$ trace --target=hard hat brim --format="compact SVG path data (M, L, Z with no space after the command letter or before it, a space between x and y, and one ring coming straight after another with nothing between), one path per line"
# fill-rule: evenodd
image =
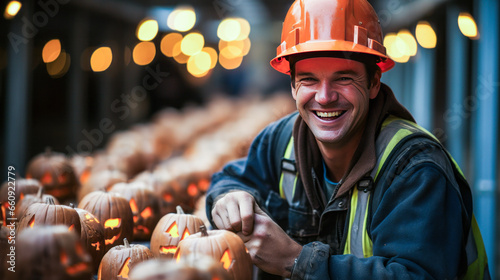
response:
M338 52L346 52L363 53L377 56L381 59L377 64L380 68L382 72L386 72L394 67L395 63L394 61L384 54L360 44L357 44L352 42L337 40L329 40L327 41L311 41L299 44L282 51L280 54L270 61L271 66L278 71L285 74L290 74L290 66L286 57L293 55L314 52L323 52L327 51Z

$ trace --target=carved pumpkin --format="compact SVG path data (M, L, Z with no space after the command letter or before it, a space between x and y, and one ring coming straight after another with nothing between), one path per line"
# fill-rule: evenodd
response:
M29 206L25 213L20 219L18 232L26 228L31 228L43 225L65 225L69 227L69 231L74 231L80 238L81 229L81 225L79 216L75 209L71 207L63 205L55 205L53 199L48 198L46 203L35 203Z
M180 241L192 234L198 232L203 223L201 219L193 215L185 214L181 207L177 206L177 213L168 214L162 217L154 229L151 239L150 247L152 252L155 257L161 257L172 258Z
M14 236L15 238L15 231L13 231L11 235L11 230L8 227L4 226L0 223L0 276L1 280L7 278L2 275L4 273L7 275L6 273L10 273L12 272L8 271L8 267L10 267L10 256L7 255L10 254L10 247L14 244L15 240L11 241L10 242L12 244L9 244L10 236ZM13 265L15 261L12 263ZM14 258L15 259L15 255Z
M80 183L80 185L84 185L88 180L92 172L92 168L94 160L92 156L88 155L78 154L76 154L71 157L71 163L74 169L76 175Z
M59 226L41 226L34 229L27 229L21 232L17 238L16 243L16 273L10 273L17 280L27 280L40 279L45 280L54 279L77 280L90 280L92 275L91 268L91 257L85 250L75 232L69 231L67 226L57 225Z
M96 191L85 196L79 204L78 207L86 210L93 214L104 226L105 240L105 253L114 246L122 244L124 238L131 240L133 239L133 215L129 204L127 200L116 193Z
M0 188L0 218L2 218L4 226L8 224L8 218L15 218L10 214L12 209L17 210L19 203L23 200L26 195L31 194L36 194L41 188L42 190L42 185L38 181L34 179L24 179L20 178L13 181L8 181L4 182ZM14 200L9 204L9 197L14 193Z
M129 271L137 264L146 260L153 258L151 251L145 246L137 244L130 244L126 238L123 241L124 245L115 246L105 254L100 264L98 272L98 280L118 280L129 279Z
M58 200L54 197L51 195L43 194L44 190L43 188L39 188L38 192L35 194L29 194L25 196L24 197L16 206L15 213L16 216L20 218L24 216L25 212L28 208L31 205L35 203L46 203L47 199L49 198L53 200L55 205L60 204Z
M38 180L43 186L45 190L45 193L52 195L62 202L68 201L74 199L76 196L76 192L79 187L79 182L76 177L74 170L69 159L64 154L53 152L48 148L45 153L36 156L28 163L26 178L33 178Z
M94 273L97 273L98 268L102 258L105 252L105 242L104 227L95 216L86 210L85 209L75 208L80 218L81 226L81 239L82 243L91 256L92 260Z
M78 192L78 201L82 200L84 196L94 191L109 191L114 184L128 181L127 180L127 176L122 172L115 169L104 169L106 170L92 172L86 183L82 185Z
M219 262L208 256L201 256L198 258L192 258L188 257L178 262L174 260L160 259L153 259L137 264L130 273L130 280L216 280L231 280L230 276L227 271L223 268Z
M133 182L129 183L121 183L115 184L110 191L118 193L128 200L133 214L134 224L134 240L150 240L153 231L157 223L161 217L160 214L160 210L159 201L155 193L142 182Z
M202 231L181 241L175 254L175 258L179 260L192 254L196 258L201 255L208 255L217 260L219 260L222 265L235 280L248 280L252 279L253 266L250 255L249 255L243 242L239 236L227 230L213 230L207 231L204 225L200 230Z

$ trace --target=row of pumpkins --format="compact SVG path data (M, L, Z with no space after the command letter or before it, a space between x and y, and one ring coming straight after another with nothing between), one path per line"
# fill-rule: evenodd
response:
M241 100L215 99L203 108L189 108L182 111L166 110L157 115L150 124L144 124L113 135L105 150L71 157L48 150L32 159L27 168L26 179L18 178L16 184L14 213L9 212L8 182L4 183L0 191L2 226L0 230L0 259L4 265L8 263L9 243L8 235L13 236L8 226L12 220L17 220L15 237L18 269L13 273L2 267L6 279L34 279L34 275L47 275L39 279L92 279L88 276L96 273L99 280L134 279L252 279L252 263L241 238L231 232L205 229L208 224L205 213L204 195L210 184L211 175L218 170L228 161L245 155L253 138L267 124L292 111L295 107L288 96L275 95L264 100L258 98ZM135 241L146 243L150 247L132 243ZM193 276L172 277L177 274Z

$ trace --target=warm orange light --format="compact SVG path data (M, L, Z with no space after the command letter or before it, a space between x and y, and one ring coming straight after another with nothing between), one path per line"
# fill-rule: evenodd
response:
M199 189L203 191L207 191L210 185L210 181L206 179L201 179L198 183L198 185Z
M182 236L181 240L185 239L186 237L190 236L189 230L186 228Z
M20 201L24 199L24 193L21 193L20 196Z
M107 70L110 66L112 62L113 56L112 51L110 47L100 47L93 52L90 59L90 64L92 71L97 72L101 72Z
M91 174L90 170L86 170L83 172L82 173L80 177L80 182L83 184L85 184L88 180Z
M101 250L100 249L100 242L95 242L97 243L91 243L91 246L96 248L94 249L97 251Z
M55 61L59 56L61 53L61 44L59 39L52 39L45 44L42 50L42 59L44 63L47 63Z
M176 258L176 262L179 262L181 257L179 256L182 254L178 253Z
M156 55L156 50L155 46L153 42L140 42L134 47L132 57L133 57L133 61L138 65L146 65L152 62Z
M137 204L133 198L132 198L129 203L132 211L134 214L138 212L138 209Z
M231 258L230 254L228 249L226 249L222 257L221 257L220 261L223 265L223 267L227 270L228 270L230 266L232 261Z
M10 1L6 8L4 12L4 17L7 19L11 19L15 17L19 11L21 9L22 5L19 1Z
M34 214L29 223L29 227L32 228L33 228L35 221L35 216Z
M87 264L83 262L76 264L72 266L66 268L66 270L67 274L72 275L74 275L82 272L87 270L88 268Z
M67 182L67 176L66 176L63 174L62 174L58 176L58 182L61 184L63 184Z
M3 219L3 226L6 226L7 225L6 222L7 221L6 216L6 207L3 205L0 206L1 210Z
M48 172L46 172L41 179L41 183L44 185L48 185L52 184L52 175Z
M153 40L156 36L158 32L159 27L157 21L152 19L146 19L142 21L141 22L138 27L136 33L137 38L142 41L149 41Z
M193 183L192 183L188 185L187 191L190 196L196 196L198 194L198 190L197 186Z
M85 217L85 218L89 220L93 218L92 217L90 214L86 214Z
M128 279L129 269L129 263L131 262L131 258L129 256L124 263L118 275L118 276L123 278L124 279Z
M175 254L177 247L175 246L160 246L160 253L165 254Z
M139 219L138 216L133 216L133 221L135 224L138 220Z
M63 250L60 254L60 261L63 265L67 265L69 260L68 256L67 255Z
M173 51L175 44L179 42L183 39L182 35L178 33L169 33L162 38L160 45L161 52L166 56L168 57L172 57L174 56Z
M120 238L120 234L119 234L115 236L114 236L110 239L106 239L105 241L105 245L108 245L113 244Z
M221 53L219 56L219 62L223 68L230 70L238 68L241 65L243 58L244 57L240 56L233 58L228 58Z
M166 193L162 195L164 196L163 197L164 201L169 202L169 203L173 201L173 196L171 194L167 193Z
M117 228L119 227L121 223L121 219L120 218L116 218L114 219L110 219L106 220L105 225L104 223L105 228L109 228L114 229L112 228Z
M176 222L173 222L169 228L168 228L166 232L170 234L172 238L173 237L179 237L179 235L178 228Z
M152 207L147 207L140 213L142 214L140 214L142 218L146 219L152 216L153 214L151 208Z
M75 227L73 223L69 228L68 231L73 231Z

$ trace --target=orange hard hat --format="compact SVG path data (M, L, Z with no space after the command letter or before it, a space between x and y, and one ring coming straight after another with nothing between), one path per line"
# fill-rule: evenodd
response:
M386 54L385 48L382 44L383 35L378 17L373 8L366 0L295 0L287 14L283 26L280 45L277 49L277 56L270 62L272 67L282 73L289 74L290 70L289 62L285 57L293 55L314 52L335 51L361 53L373 55L379 57L377 64L383 72L390 70L396 64Z

